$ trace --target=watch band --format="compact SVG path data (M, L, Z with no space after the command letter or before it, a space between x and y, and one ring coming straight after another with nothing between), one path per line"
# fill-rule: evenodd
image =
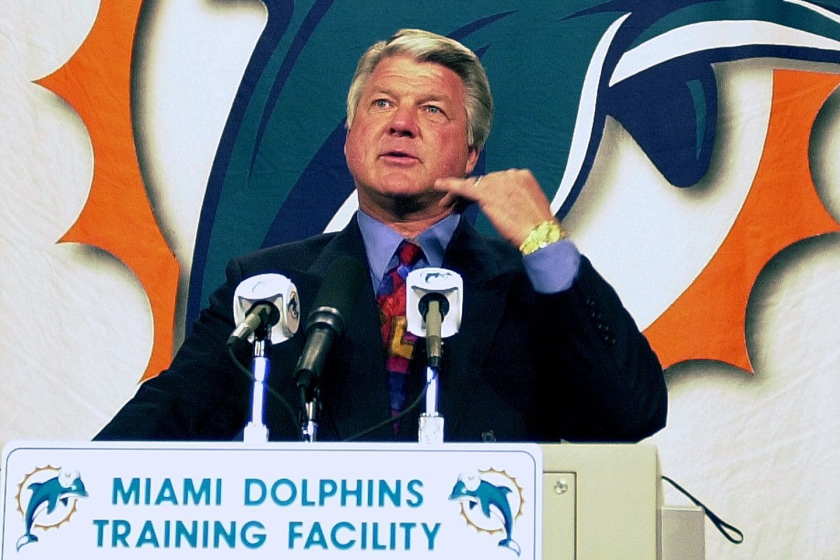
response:
M548 245L564 239L566 234L562 227L556 219L544 221L537 225L528 235L519 248L521 253L526 256Z

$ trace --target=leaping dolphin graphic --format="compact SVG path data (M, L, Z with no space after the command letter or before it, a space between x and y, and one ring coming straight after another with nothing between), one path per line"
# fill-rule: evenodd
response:
M513 526L513 516L507 495L511 492L510 488L494 485L480 478L479 473L461 473L448 499L468 503L471 509L479 505L483 514L489 518L492 512L502 520L505 534L505 538L498 543L498 547L505 547L513 551L519 556L521 552L521 548L511 537Z
M225 280L225 267L231 256L339 228L352 214L354 183L344 163L346 89L363 48L403 27L416 27L447 34L475 51L482 59L492 83L498 114L486 149L480 156L475 173L526 166L534 172L559 218L567 217L588 181L608 118L614 119L630 135L671 186L687 188L699 183L710 170L718 125L718 81L714 69L717 63L763 57L821 62L840 62L840 0L674 0L664 1L636 0L485 0L481 2L397 2L400 8L384 14L377 3L324 0L263 0L269 15L234 100L210 173L194 245L186 323L192 325L214 289ZM305 131L288 123L302 113L311 115ZM485 216L477 215L476 227L490 235L495 231ZM249 207L249 228L241 228L242 207Z
M60 474L43 482L34 482L26 488L32 491L32 495L28 503L24 517L26 530L24 535L17 542L16 547L18 551L27 544L38 541L38 537L31 533L35 519L43 510L43 506L46 505L46 514L53 513L59 501L66 506L71 496L84 499L89 496L80 475L62 471Z

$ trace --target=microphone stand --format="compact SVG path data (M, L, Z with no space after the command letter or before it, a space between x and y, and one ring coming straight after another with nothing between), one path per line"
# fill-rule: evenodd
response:
M419 443L433 444L443 443L444 419L439 413L437 409L438 405L439 383L439 369L428 365L426 369L427 389L425 401L426 403L426 412L422 413L419 419L418 439Z
M270 327L259 327L254 334L254 357L252 363L252 372L254 380L252 395L252 405L251 418L244 430L244 443L249 444L263 444L268 442L268 430L264 422L264 405L267 379L270 371L270 362L267 356L268 348L270 344Z
M418 442L428 444L438 444L443 443L444 427L444 418L438 413L439 385L439 368L442 351L442 341L441 336L443 315L447 312L441 308L441 300L437 297L428 298L428 307L423 315L426 322L426 339L428 364L426 370L427 391L425 400L426 410L419 418Z
M304 411L306 415L306 420L302 426L303 441L312 443L316 441L319 422L320 400L320 387L317 385L313 388L311 400L306 400L305 389L302 389L302 395L304 406Z

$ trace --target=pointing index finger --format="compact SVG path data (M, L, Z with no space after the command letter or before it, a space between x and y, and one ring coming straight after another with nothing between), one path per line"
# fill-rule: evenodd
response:
M468 198L472 200L477 200L473 190L484 176L476 176L478 177L459 178L455 177L441 178L437 179L434 184L434 189Z

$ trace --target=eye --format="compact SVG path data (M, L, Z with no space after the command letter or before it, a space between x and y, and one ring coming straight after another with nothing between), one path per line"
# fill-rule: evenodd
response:
M446 113L440 106L432 104L428 104L423 106L423 110L428 119L433 122L442 123L447 121L448 117Z
M379 98L374 100L373 105L376 108L380 109L384 109L389 108L391 104L389 100L383 98Z

